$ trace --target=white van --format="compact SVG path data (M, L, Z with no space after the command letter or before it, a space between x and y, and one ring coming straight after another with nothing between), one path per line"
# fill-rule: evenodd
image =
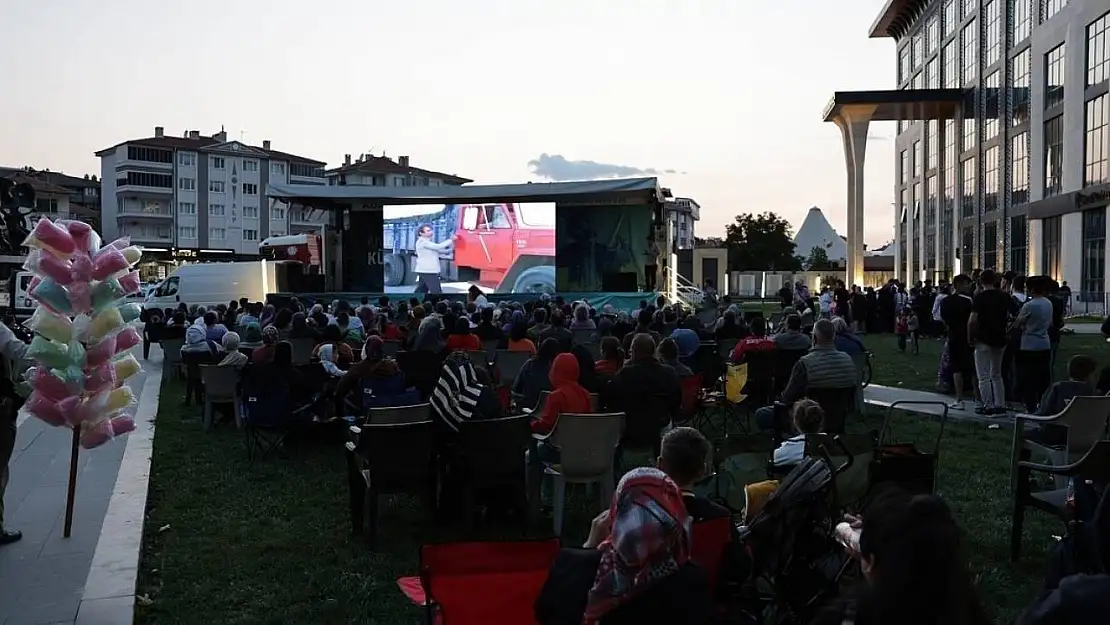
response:
M262 261L190 264L179 267L165 280L157 285L147 296L144 303L145 308L174 308L181 303L209 308L246 297L253 302L264 302L266 294L277 290L277 282L275 273L276 263Z

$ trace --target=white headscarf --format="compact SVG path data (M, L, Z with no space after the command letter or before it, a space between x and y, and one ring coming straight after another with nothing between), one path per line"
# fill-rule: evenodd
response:
M326 372L333 377L342 377L345 373L336 365L336 351L333 344L328 343L321 346L319 351L319 355L321 363Z

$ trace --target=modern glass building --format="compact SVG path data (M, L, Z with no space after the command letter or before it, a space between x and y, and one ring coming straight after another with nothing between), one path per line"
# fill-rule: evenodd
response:
M872 27L871 36L895 38L898 92L836 93L825 118L846 127L837 114L871 95L886 94L873 119L895 119L897 123L895 195L896 274L908 282L945 277L977 267L1050 275L1101 302L1106 291L1110 187L1110 0L889 0ZM958 94L955 106L925 108L921 103L949 99Z

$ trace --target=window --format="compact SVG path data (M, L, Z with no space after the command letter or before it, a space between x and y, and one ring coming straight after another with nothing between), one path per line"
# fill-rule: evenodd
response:
M920 90L924 88L925 82L924 72L920 72L915 74L912 82L912 88L916 90Z
M225 158L220 156L212 156L212 166L214 169L221 170L225 169L226 164L225 162Z
M972 117L965 117L962 121L962 135L963 139L962 144L962 151L966 152L975 148L976 146L976 120Z
M1043 0L1042 22L1050 19L1066 6L1068 0Z
M936 176L932 175L926 179L925 192L925 237L926 241L925 252L925 268L931 270L936 269L936 222L938 185Z
M974 226L964 226L961 231L961 252L960 257L962 261L962 266L967 267L972 267L976 266L975 259L975 249L976 235Z
M271 222L276 221L281 221L286 219L286 213L285 209L276 207L269 208L269 215Z
M276 175L285 176L285 163L279 162L272 162L270 165L270 170L271 174Z
M978 74L978 25L976 20L972 20L962 31L961 36L961 43L963 50L963 60L961 84L965 84L970 82L975 79Z
M957 16L958 6L958 0L946 0L943 9L943 23L944 35L947 36L955 32L956 27L959 23L959 17Z
M226 229L222 228L209 228L209 240L224 240L226 236Z
M1087 28L1087 86L1095 85L1110 79L1110 11L1091 23Z
M925 126L926 148L927 150L925 162L925 170L934 169L938 167L938 157L939 143L937 133L937 121L926 121Z
M987 269L999 269L998 262L998 232L996 220L983 224L983 234L984 240L983 245L982 268Z
M178 213L181 215L196 215L196 204L191 202L178 202Z
M180 177L179 180L179 184L178 186L179 190L188 191L195 191L196 186L196 182L195 178Z
M1010 206L1019 206L1029 202L1029 169L1030 165L1029 152L1029 132L1024 132L1011 137L1011 181Z
M1029 121L1030 82L1030 50L1026 49L1012 59L1011 83L1010 88L1010 98L1012 103L1013 117L1012 122L1015 126Z
M1010 250L1009 269L1021 274L1025 274L1028 270L1027 239L1027 218L1023 215L1011 217L1010 224Z
M1042 220L1042 244L1043 254L1041 272L1056 280L1060 280L1060 256L1061 232L1062 216L1056 216Z
M912 39L912 56L913 66L915 69L921 66L924 62L924 45L922 33L918 32Z
M209 191L212 192L223 193L225 190L225 182L220 180L213 180L209 182Z
M899 54L898 79L899 84L905 82L910 78L912 70L912 51L908 42L900 49Z
M318 165L313 165L302 163L290 163L289 170L290 175L293 176L317 178L324 178L324 168Z
M983 192L984 202L984 213L988 213L999 209L999 204L1000 181L999 154L1000 150L999 146L993 146L985 151L983 155L985 169L983 182L984 186Z
M925 49L926 56L938 50L940 37L939 28L939 15L935 13L929 19L926 26Z
M55 198L41 198L36 200L35 205L36 211L42 213L58 213L58 200Z
M257 206L243 206L243 218L258 218L259 214L259 210Z
M1033 23L1032 0L1010 0L1011 5L1012 27L1011 45L1015 45L1026 39L1031 33Z
M221 204L211 204L209 207L209 215L216 217L224 217L226 214L226 210L225 205Z
M253 183L243 183L242 187L242 191L244 195L258 195L258 185Z
M196 153L192 152L179 152L178 157L178 164L181 166L196 166Z
M947 275L951 275L952 263L953 222L957 194L957 150L956 146L957 126L955 120L946 120L944 124L943 145L943 153L944 189L941 204L942 208L941 217L941 269Z
M178 239L193 239L197 238L197 234L196 227L192 226L178 226Z
M173 152L170 150L139 146L128 146L127 160L172 164L173 162Z
M959 88L959 52L958 41L954 39L944 46L941 54L941 58L943 66L943 87L947 89Z
M1045 122L1044 139L1045 184L1044 189L1044 198L1058 195L1062 192L1063 169L1063 133L1062 116L1058 116Z
M245 159L243 162L243 172L258 172L258 161L249 159Z
M1110 94L1104 94L1086 102L1084 165L1084 186L1088 186L1110 182Z
M1106 207L1093 208L1082 212L1082 249L1081 288L1080 298L1084 301L1102 302L1103 298L1105 278Z
M962 17L966 17L972 14L977 10L978 0L962 0L963 3L962 8Z
M245 241L258 241L258 230L252 229L244 229L242 232L242 239Z
M117 173L117 186L139 186L157 188L172 189L173 185L173 174L161 174L145 172L138 172L128 171Z
M933 57L927 64L924 72L925 78L925 88L930 89L937 89L940 85L940 78L938 72L939 59Z
M967 218L976 216L976 202L977 198L976 181L977 172L975 158L973 157L961 162L962 174L961 178L962 185L961 218Z
M909 152L906 150L902 150L900 154L900 180L902 184L905 184L908 180L910 176L910 171Z
M982 129L984 142L997 137L999 129L1000 99L1000 79L1001 71L995 71L985 78L984 82L985 102L985 108Z
M1001 0L989 0L985 5L983 11L984 15L983 19L986 27L984 53L984 64L989 67L1000 60L1002 33L1001 10Z
M1045 109L1049 108L1062 103L1064 99L1065 61L1066 44L1062 43L1045 54Z
M285 236L286 234L287 233L281 230L271 230L269 235L276 237L281 236Z
M899 214L900 223L905 224L907 220L908 206L908 202L907 198L908 194L908 189L902 189L899 194Z

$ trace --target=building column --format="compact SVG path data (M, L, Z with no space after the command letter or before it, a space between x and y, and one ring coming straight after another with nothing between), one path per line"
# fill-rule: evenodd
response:
M1028 219L1027 267L1023 269L1026 276L1042 275L1041 269L1043 262L1043 221L1039 219Z
M1068 281L1074 292L1083 290L1082 281L1082 212L1064 214L1061 219L1060 252L1060 281ZM1080 285L1077 289L1075 285Z
M844 106L834 121L841 131L844 148L847 174L847 251L846 276L845 280L848 285L863 285L864 168L868 129L870 121L875 109L874 105Z

